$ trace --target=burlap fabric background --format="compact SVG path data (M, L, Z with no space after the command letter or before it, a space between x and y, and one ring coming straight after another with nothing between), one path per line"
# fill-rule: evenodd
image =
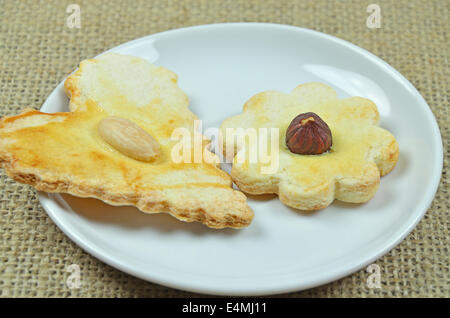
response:
M328 33L349 41L372 52L386 61L408 78L426 99L439 123L444 144L444 170L439 189L431 207L414 231L396 248L376 262L381 268L382 289L369 289L366 285L368 273L364 270L328 285L282 296L359 297L438 296L449 297L449 195L448 191L449 129L449 68L448 63L450 2L445 0L427 1L377 1L286 1L280 0L258 1L110 1L38 1L25 1L0 1L0 116L14 114L26 106L39 108L54 87L77 66L80 61L126 41L157 32L187 26L223 22L246 21L270 22L295 25ZM35 191L31 188L12 181L0 171L0 295L19 297L49 296L102 297L181 297L197 295L149 283L120 272L86 253L66 237L49 218L40 205ZM69 29L66 25L66 6L77 2L81 8L81 29ZM367 6L375 2L381 7L382 29L366 28ZM67 266L74 263L80 264L82 287L76 290L69 290L64 283L68 277Z

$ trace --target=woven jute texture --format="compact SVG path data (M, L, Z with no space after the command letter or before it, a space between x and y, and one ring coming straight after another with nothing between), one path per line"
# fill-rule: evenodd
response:
M269 22L301 26L330 34L349 41L381 57L408 78L426 99L439 123L444 145L444 169L438 193L425 217L405 240L388 254L376 261L381 270L381 289L370 289L366 284L369 274L364 270L335 282L309 290L282 295L288 297L450 297L449 252L449 147L449 84L449 1L442 0L430 1L407 0L333 1L324 0L292 1L277 0L257 1L246 0L230 1L222 0L184 1L82 1L78 0L42 1L0 1L0 116L15 114L24 107L39 108L53 89L83 60L126 41L165 30L194 25L224 22ZM86 253L61 232L49 218L39 203L36 192L30 187L12 181L1 171L0 177L0 296L6 297L191 297L199 295L172 289L143 281L114 269ZM366 26L367 6L375 2L381 9L381 29L370 29ZM70 274L66 268L71 264L78 264L81 269L82 288L70 290L65 283ZM68 28L66 7L72 3L80 4L81 11L81 28Z

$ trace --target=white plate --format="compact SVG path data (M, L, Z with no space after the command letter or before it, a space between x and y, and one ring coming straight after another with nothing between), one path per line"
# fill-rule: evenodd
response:
M335 280L363 268L393 248L412 230L427 210L437 189L441 173L443 157L441 138L437 124L427 104L418 92L401 74L372 54L345 41L314 31L284 25L235 23L199 26L159 33L123 44L109 51L139 56L170 69L179 74L179 84L190 98L190 107L203 121L203 128L217 126L227 117L241 112L243 103L255 93L270 89L288 92L301 82L320 81L335 87L341 97L357 95L372 99L378 106L381 117L381 126L392 132L400 146L400 156L396 169L383 179L376 195L368 204L353 205L336 202L326 209L310 215L301 214L285 206L274 196L250 197L248 201L256 213L250 228L239 230L212 230L200 224L180 222L166 214L146 215L131 207L113 207L93 199L82 199L66 195L48 195L40 192L41 203L55 223L74 241L88 252L108 264L137 277L175 288L210 294L233 295L257 295L281 293L309 288ZM41 109L46 112L67 111L68 102L61 83L49 97Z

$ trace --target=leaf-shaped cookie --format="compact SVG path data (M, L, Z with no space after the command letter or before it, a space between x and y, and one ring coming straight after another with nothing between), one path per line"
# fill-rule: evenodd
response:
M196 117L188 108L188 98L177 85L177 76L165 68L156 66L140 58L116 54L106 54L96 59L86 60L81 63L79 69L65 81L65 89L70 98L70 112L48 114L27 108L19 115L0 119L0 161L9 176L20 182L32 185L39 190L49 192L63 192L82 197L93 197L113 205L133 205L147 213L166 212L186 222L197 221L213 228L233 227L238 228L248 226L254 214L246 203L246 195L232 189L230 177L215 165L204 162L196 163L174 163L171 156L171 150L175 142L170 138L174 129L183 127L193 133ZM136 160L113 147L100 136L98 129L99 124L107 115L126 119L153 137L159 145L159 155L155 161L149 162Z

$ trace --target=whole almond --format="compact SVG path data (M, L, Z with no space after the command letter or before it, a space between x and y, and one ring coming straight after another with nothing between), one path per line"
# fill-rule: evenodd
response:
M160 147L158 143L150 134L130 120L120 117L110 116L101 120L98 126L98 131L101 137L110 145L123 154L137 160L148 162L153 161L159 157L160 153Z

